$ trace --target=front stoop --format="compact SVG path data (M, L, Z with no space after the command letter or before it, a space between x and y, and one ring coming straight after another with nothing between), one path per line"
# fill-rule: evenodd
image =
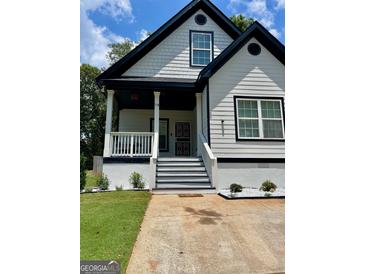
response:
M156 183L156 188L152 190L154 194L173 194L196 193L216 193L216 190L212 186L203 161L201 157L191 157L187 158L176 157L172 158L158 158L157 162Z

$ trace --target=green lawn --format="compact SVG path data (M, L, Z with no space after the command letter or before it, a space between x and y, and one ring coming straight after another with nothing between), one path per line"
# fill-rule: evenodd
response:
M92 171L86 171L86 182L85 189L88 188L96 187L97 186L97 182L98 176L94 175Z
M121 265L123 274L125 271L137 236L148 204L151 196L149 192L118 191L114 192L87 194L82 194L80 198L80 254L81 260L117 260Z

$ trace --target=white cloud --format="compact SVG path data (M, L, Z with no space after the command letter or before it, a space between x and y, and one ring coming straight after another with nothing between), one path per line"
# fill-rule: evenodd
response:
M284 9L285 7L285 0L275 0L276 4L275 5L275 9L277 10Z
M88 16L88 12L95 11L99 11L111 16L116 20L121 20L121 18L125 18L133 20L132 8L129 0L81 0L80 15L80 55L81 63L85 63L99 67L107 66L107 61L106 56L109 43L122 42L126 39L111 32L105 27L96 25Z
M145 40L149 35L147 30L143 29L139 32L139 42L141 42Z
M250 16L252 16L263 24L266 28L271 28L274 23L274 15L267 7L266 0L253 0L247 3L247 11Z
M130 0L80 0L81 8L87 11L99 11L107 15L111 16L115 19L119 20L122 17L129 17L127 18L133 19L132 8L132 4L131 6Z
M281 34L280 33L277 29L273 28L268 30L270 31L269 32L278 39L279 39Z
M266 0L249 0L251 1L243 0L230 0L228 7L232 12L236 13L240 7L243 8L243 14L248 17L251 17L260 22L264 26L276 37L280 37L280 32L276 29L274 27L275 15L275 11L268 8ZM276 0L275 10L280 5L284 6L284 0Z

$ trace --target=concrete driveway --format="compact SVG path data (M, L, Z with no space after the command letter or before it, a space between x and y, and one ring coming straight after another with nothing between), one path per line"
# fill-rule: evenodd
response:
M149 273L164 273L168 274L187 273L279 273L284 272L284 228L285 201L273 199L259 200L227 200L217 195L204 195L204 197L182 198L176 195L153 195L145 216L127 271L128 274Z

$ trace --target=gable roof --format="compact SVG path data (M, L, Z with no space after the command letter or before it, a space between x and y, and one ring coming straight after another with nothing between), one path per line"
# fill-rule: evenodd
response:
M246 31L242 33L240 37L234 41L219 55L201 71L198 77L197 82L197 86L202 87L206 83L208 79L212 76L232 57L252 38L254 37L272 54L285 66L285 48L283 44L278 40L258 22L256 20Z
M234 40L238 38L242 33L238 27L227 17L213 4L208 0L193 0L173 17L163 25L133 50L121 59L110 67L96 78L98 85L102 85L104 80L118 77L136 63L163 40L187 20L200 9L202 10L211 18Z

